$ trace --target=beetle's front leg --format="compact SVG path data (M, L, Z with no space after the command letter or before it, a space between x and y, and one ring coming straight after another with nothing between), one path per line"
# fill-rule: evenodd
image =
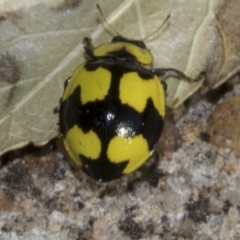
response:
M93 59L94 58L93 51L94 47L92 46L92 42L91 38L87 37L86 36L83 40L83 43L85 52L87 55L88 56Z

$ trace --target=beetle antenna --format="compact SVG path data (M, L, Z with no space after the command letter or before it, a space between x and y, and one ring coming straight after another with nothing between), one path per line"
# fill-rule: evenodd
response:
M105 17L101 9L99 4L97 2L96 6L100 13L102 17L102 18L104 21L113 32L117 35L121 36L108 22Z
M143 42L147 40L147 39L153 35L163 27L166 22L167 22L171 15L169 13L168 15L161 25L154 31L143 39L142 40Z

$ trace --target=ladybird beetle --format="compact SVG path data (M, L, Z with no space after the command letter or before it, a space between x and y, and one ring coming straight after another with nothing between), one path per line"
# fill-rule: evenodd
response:
M165 114L165 89L159 77L163 76L169 71L173 71L182 77L187 77L181 72L172 68L164 69L147 69L144 65L151 65L153 58L143 41L133 40L125 38L119 35L114 37L110 43L101 45L97 48L93 48L89 39L85 37L85 53L92 58L81 65L75 70L70 78L66 80L64 92L60 102L59 117L60 129L66 149L76 165L81 166L84 172L96 180L105 182L113 180L130 173L137 169L150 158L160 137L163 127L163 121Z

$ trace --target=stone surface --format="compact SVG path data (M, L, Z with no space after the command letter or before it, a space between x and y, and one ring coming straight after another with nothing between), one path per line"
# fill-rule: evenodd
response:
M97 183L79 171L73 170L60 152L53 149L51 143L44 148L34 149L28 148L20 152L12 153L4 156L5 162L0 171L0 240L7 240L14 239L39 240L58 239L62 240L89 239L117 239L121 240L140 239L160 240L175 239L212 240L238 239L240 235L240 219L239 215L240 197L239 193L240 181L240 174L239 155L228 148L222 148L211 145L207 133L207 123L213 110L218 103L209 103L202 97L196 96L183 114L179 114L175 123L170 125L178 129L178 143L168 146L178 146L167 149L171 153L160 157L160 163L157 170L160 177L157 187L152 187L147 178L140 178L140 171L113 182L106 184ZM238 82L231 91L224 95L219 101L222 102L240 94Z

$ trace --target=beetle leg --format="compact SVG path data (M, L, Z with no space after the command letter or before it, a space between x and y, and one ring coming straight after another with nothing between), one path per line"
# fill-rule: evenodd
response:
M92 46L91 39L89 37L85 37L83 40L84 49L86 54L91 58L94 58L93 53L93 51L94 47Z
M142 177L146 182L147 180L152 187L157 187L158 183L160 179L163 175L158 169L158 167L160 160L159 155L156 150L155 150L152 156L153 160L153 163L152 161L151 165L144 169Z
M165 81L163 80L161 80L161 83L165 92L167 91L167 85Z
M159 69L154 69L150 70L151 72L159 77L163 77L164 76L169 72L173 72L177 77L182 78L190 82L192 82L192 79L188 77L182 72L176 69L172 68L157 68Z
M195 79L193 79L187 76L182 72L176 69L172 68L160 68L156 69L152 69L150 70L151 72L159 77L161 77L165 76L168 72L172 72L178 77L187 81L187 82L194 83L192 82L197 82L203 78L206 78L206 74L205 72L201 72ZM165 87L164 88L166 91Z

